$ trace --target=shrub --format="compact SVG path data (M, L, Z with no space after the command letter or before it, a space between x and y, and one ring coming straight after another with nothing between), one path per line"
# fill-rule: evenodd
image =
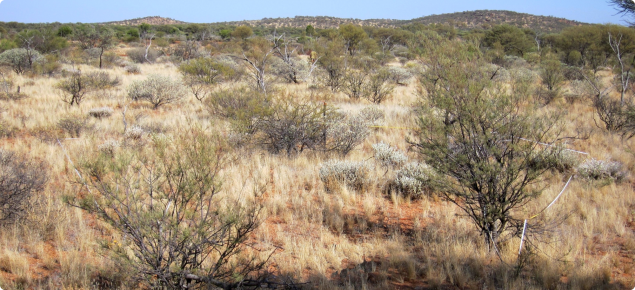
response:
M580 164L579 153L573 152L573 151L558 147L551 147L553 148L542 151L534 153L534 157L531 161L531 166L537 170L541 170L547 168L551 168L560 172L565 172L571 170L575 168Z
M563 69L563 77L567 80L572 81L576 81L584 80L584 77L581 72L580 68L573 66L564 66Z
M0 225L7 224L13 222L24 214L30 197L37 192L43 190L47 180L47 169L45 163L32 160L24 155L20 155L10 151L0 149Z
M360 190L364 189L369 185L370 181L369 175L372 168L367 163L363 162L343 161L332 160L323 163L319 171L319 176L321 180L325 185L325 188L329 191L336 189L339 186L346 186L353 189Z
M385 113L380 109L376 106L370 106L364 108L360 111L359 115L367 121L368 125L373 126L378 126L383 125L383 122L385 118Z
M160 56L160 52L153 49L149 49L147 55L147 60L146 57L146 49L144 48L134 48L128 50L127 53L128 56L133 62L138 63L154 62Z
M407 85L409 81L413 78L413 74L410 70L400 67L392 67L392 66L387 68L388 74L389 72L390 79L394 84L401 85Z
M528 65L525 59L518 57L519 56L505 55L503 59L501 65L507 69L526 67L528 66Z
M124 67L124 69L125 71L130 74L141 74L141 70L139 66L135 64L129 64Z
M211 93L209 98L205 99L204 103L210 114L215 115L232 120L245 119L251 123L252 117L256 114L261 114L259 111L268 105L269 99L264 96L260 92L243 87L234 88L217 90Z
M139 126L135 125L125 131L124 135L124 139L128 141L136 141L141 140L144 134L145 134L145 130Z
M333 122L335 123L328 128L329 144L328 143L329 149L333 150L339 153L343 156L345 156L368 137L369 133L369 123L365 117L361 114L351 117L347 117L343 120Z
M35 63L41 61L43 58L39 52L35 50L29 50L22 48L14 48L0 53L0 65L8 66L17 74L21 74L28 70L32 68Z
M170 77L157 75L150 75L147 79L140 81L136 81L129 86L128 91L128 96L133 100L145 100L149 102L153 105L153 109L156 109L162 105L176 102L187 96L187 90L180 81L171 79Z
M542 82L546 87L550 91L558 91L560 88L564 80L565 80L563 72L563 65L554 55L543 60L540 65L541 69L540 71L540 75Z
M373 103L378 104L390 98L392 93L395 87L387 82L392 78L388 70L379 70L379 71L371 74L367 82L364 87L364 92L363 96L369 101Z
M593 105L599 118L604 124L606 129L611 132L618 132L635 127L635 105L628 103L624 104L619 100L613 99L607 96L597 96L593 98Z
M73 115L62 118L57 122L57 127L67 133L72 137L76 138L80 137L81 133L87 128L87 118L80 116L72 116Z
M600 160L590 159L581 164L578 168L578 173L583 177L590 179L598 180L605 179L609 179L617 181L621 181L627 177L628 173L624 168L623 164L617 161Z
M396 172L396 177L394 182L395 186L402 194L415 198L421 197L425 192L431 189L430 181L434 175L434 172L428 165L416 162L409 162Z
M362 97L368 81L368 76L367 72L356 70L348 70L343 78L342 87L341 85L342 90L349 98L354 99L358 99Z
M214 85L223 81L226 79L231 79L236 72L229 66L212 58L197 58L180 65L179 70L183 75L185 80L185 84L189 87L197 100L202 101L209 95Z
M113 156L118 148L120 147L120 142L116 140L110 139L105 141L105 142L98 146L98 150L103 153L110 156Z
M110 76L107 72L103 71L98 71L96 72L92 72L85 74L90 83L90 87L95 90L105 90L113 88L118 86L121 84L121 80L116 76L112 78Z
M111 116L113 112L113 109L109 107L100 107L98 108L94 108L89 111L89 116L91 116L98 119L106 118Z
M382 142L371 145L374 151L374 157L377 162L383 167L388 168L392 168L400 166L404 164L408 161L408 157L402 152Z
M71 105L77 104L78 105L82 102L86 95L94 91L110 89L119 85L121 80L117 77L111 78L109 74L105 72L91 72L85 74L78 70L71 73L70 77L57 83L56 86L60 91L62 100Z
M275 103L266 110L264 114L259 114L255 125L260 137L258 140L259 144L263 145L274 153L285 153L289 156L294 153L300 153L307 149L313 149L324 143L324 133L328 130L330 118L334 115L331 107L325 107L321 104L312 103L307 101L298 101L282 96L275 100Z
M160 138L146 147L126 152L126 158L115 158L102 154L86 159L79 164L78 169L85 178L78 180L89 188L88 192L65 197L68 203L83 209L101 219L126 238L122 242L109 247L113 257L120 267L136 269L137 286L146 289L199 289L210 288L232 289L243 288L247 282L260 285L264 278L261 272L268 259L242 250L247 248L249 239L260 224L260 206L256 203L218 198L222 185L220 178L223 169L230 159L221 138L216 135L208 135L196 129L183 133L175 142Z

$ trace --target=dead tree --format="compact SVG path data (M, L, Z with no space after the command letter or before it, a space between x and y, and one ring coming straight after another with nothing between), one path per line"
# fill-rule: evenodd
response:
M609 44L611 48L614 52L619 63L620 67L620 94L621 92L620 104L624 106L624 95L628 87L630 79L630 68L626 68L624 63L623 56L624 52L620 48L623 35L621 33L618 38L612 37L611 32L608 33L609 39Z

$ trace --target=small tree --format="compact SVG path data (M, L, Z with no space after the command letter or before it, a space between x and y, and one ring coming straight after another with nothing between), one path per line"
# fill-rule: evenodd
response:
M361 26L359 26L349 23L345 24L341 24L339 28L339 32L341 36L345 41L347 50L350 55L354 55L360 47L363 41L368 38L368 36Z
M31 196L37 192L43 190L47 180L47 168L44 163L32 160L25 156L10 151L0 150L0 225L4 225L14 221L22 216L28 206L28 201Z
M624 106L624 96L626 91L628 90L631 74L630 72L631 68L627 66L623 58L625 52L622 46L622 35L620 34L614 38L610 31L608 34L608 41L611 48L615 54L617 60L619 65L618 69L618 76L620 87L620 104Z
M541 66L540 75L543 83L549 91L557 91L564 80L562 69L562 63L556 58L552 55L541 62Z
M267 78L267 70L269 66L270 59L275 50L269 41L263 38L255 38L250 41L248 50L242 53L242 56L232 56L243 61L247 70L250 72L250 75L256 86L262 93L266 94L268 89Z
M0 55L0 65L8 66L17 74L21 74L28 70L32 68L32 64L39 61L43 59L40 53L34 50L30 51L24 48L15 48L4 51Z
M361 98L365 94L364 90L366 86L368 79L368 72L362 70L348 69L343 79L342 90L349 98L357 100Z
M391 74L388 70L384 69L380 69L370 75L369 80L365 87L365 91L364 98L373 103L378 104L388 99L391 95L394 89L393 85L389 84L389 80L391 80Z
M197 100L202 101L209 95L213 86L220 82L225 78L231 79L236 72L229 66L210 58L200 58L184 63L178 68L184 76L186 85L189 87Z
M85 178L79 180L89 191L68 198L68 202L91 213L110 224L124 236L124 240L110 247L118 262L135 270L136 277L143 279L151 289L196 289L213 286L228 289L258 286L260 281L249 280L258 276L266 261L242 252L248 239L260 223L260 207L255 203L244 204L237 200L221 199L221 171L230 159L225 145L221 141L220 136L209 135L199 129L194 129L172 141L165 139L154 139L151 145L136 151L120 151L116 155L101 153L82 162L79 170Z
M119 85L120 81L118 78L112 78L105 72L94 72L85 74L80 70L71 73L71 76L57 83L56 86L61 92L61 97L63 101L71 105L80 105L80 104L88 93L98 90L105 90Z
M238 27L232 32L232 36L236 38L238 38L244 40L248 38L253 35L253 33L252 29L248 26L243 25Z
M282 76L287 81L298 84L298 83L309 78L312 71L308 68L307 63L299 58L295 53L298 47L290 48L291 45L284 34L278 37L274 36L273 46L276 54L282 62L282 65L278 69L278 74ZM312 61L312 66L313 68L317 60Z
M333 108L306 101L296 101L291 98L282 97L278 96L275 104L266 113L259 115L256 124L257 132L259 137L257 142L267 148L274 153L285 153L289 156L295 153L300 153L307 149L314 149L324 144L325 133L328 129L330 125L328 121L332 120L333 113Z
M531 166L538 160L551 160L560 151L538 144L551 142L555 136L554 128L557 117L538 117L532 113L530 102L507 93L507 88L493 81L493 73L482 69L483 64L480 57L458 43L448 46L436 47L427 58L429 68L420 79L423 85L424 100L419 121L418 141L414 143L419 150L424 161L441 177L433 182L438 192L447 200L457 205L477 226L487 246L496 245L502 235L511 230L511 235L519 235L523 221L515 212L540 194L540 187L534 186L556 165L549 162L540 166Z
M150 75L147 79L133 82L128 88L128 96L133 100L145 100L149 102L153 105L153 109L156 109L163 105L179 101L187 95L187 90L179 80L174 80L167 76L155 75Z

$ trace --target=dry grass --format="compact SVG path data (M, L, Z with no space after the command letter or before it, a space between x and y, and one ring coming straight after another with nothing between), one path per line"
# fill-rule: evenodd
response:
M563 222L555 224L548 235L529 237L539 247L528 266L515 276L519 239L510 239L499 249L503 261L487 250L475 227L455 207L432 196L417 200L410 200L384 190L390 174L378 166L371 172L372 182L363 192L343 187L335 192L327 192L318 176L319 166L330 157L312 153L289 158L258 151L237 150L235 161L223 171L225 196L245 202L257 202L244 197L254 185L265 185L266 191L259 201L265 205L265 220L252 239L264 249L280 248L272 258L271 269L301 281L308 281L316 289L384 289L389 288L418 289L561 289L630 289L635 285L633 260L635 256L635 193L630 182L601 184L576 178L557 204L529 224L537 224L565 218ZM125 108L128 126L137 125L143 128L159 128L167 136L187 126L197 125L227 133L227 125L208 114L201 104L192 97L182 102L152 110L148 104L128 101L125 89L131 82L147 77L148 72L178 77L177 69L171 64L140 64L142 75L128 75L121 67L107 71L122 78L122 86L105 94L91 97L78 107L70 107L61 101L53 86L59 79L15 77L17 84L33 82L22 90L31 97L23 100L0 103L3 110L0 119L18 130L14 137L0 139L2 148L25 152L50 164L51 177L47 190L34 200L29 218L14 226L2 229L0 236L0 286L7 289L20 287L50 289L92 288L97 285L116 285L115 280L126 278L116 271L99 243L116 239L116 233L90 215L62 203L61 195L76 193L79 185L72 182L75 172L66 152L75 163L82 153L95 152L107 139L124 142L122 114ZM610 158L622 162L631 173L635 166L634 141L626 141L597 129L593 121L593 111L587 102L562 105L569 112L564 123L565 133L571 135L581 130L592 131L590 139L571 141L570 148L587 152L596 159ZM379 106L386 114L386 125L392 127L414 127L412 108L417 99L415 85L398 87L393 98ZM373 129L371 136L345 159L355 161L367 160L374 154L371 145L382 141L404 151L409 148L405 141L411 131L402 129ZM91 108L113 107L113 116L100 119L91 118L85 132L77 139L69 139L54 127L60 119L71 114L87 116ZM569 176L557 174L547 182L544 194L516 215L530 216L544 208L559 192ZM328 100L343 110L357 112L368 104L361 102L350 102L340 94ZM288 85L288 90L300 94L308 94L308 85ZM409 152L410 159L416 159L416 154ZM87 72L95 68L81 67Z

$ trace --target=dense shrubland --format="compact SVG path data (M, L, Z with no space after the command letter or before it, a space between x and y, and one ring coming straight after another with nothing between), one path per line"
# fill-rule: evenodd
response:
M523 289L617 289L633 286L635 199L629 183L635 161L632 150L635 127L631 60L635 54L635 31L616 25L584 25L547 35L509 25L463 31L452 26L411 24L400 28L362 27L345 23L337 29L274 29L244 26L189 24L124 26L80 24L49 24L36 26L0 22L0 286L4 288L133 288L197 289L211 285L225 289L252 288L386 289L399 287ZM544 211L571 176L573 180L558 202ZM524 245L518 253L524 228Z

